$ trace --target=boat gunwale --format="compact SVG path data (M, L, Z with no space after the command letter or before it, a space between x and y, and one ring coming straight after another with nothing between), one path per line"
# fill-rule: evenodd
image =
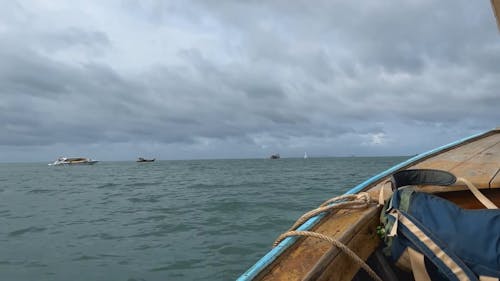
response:
M389 175L399 170L403 169L420 162L447 151L464 145L469 143L492 135L500 131L500 128L495 128L488 131L475 134L470 136L427 151L410 158L385 170L361 183L344 193L345 194L354 194L373 186ZM258 276L261 272L263 270L272 264L276 259L293 245L300 237L292 236L283 240L275 247L269 251L245 272L237 278L237 281L242 281L251 280ZM326 213L322 213L312 217L296 229L300 231L306 231L311 229L325 217Z

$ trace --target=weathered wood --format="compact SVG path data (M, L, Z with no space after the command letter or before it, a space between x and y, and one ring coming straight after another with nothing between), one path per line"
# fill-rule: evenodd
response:
M440 153L413 165L412 167L419 168L435 166L443 170L451 170L454 166L469 160L482 151L491 147L497 144L500 140L500 134L495 132L491 132L493 133L482 138L467 142L459 146Z
M347 246L358 255L361 259L365 260L373 253L380 243L381 241L376 232L376 226L379 225L378 215L371 218L364 228L360 229L359 233L356 233ZM345 281L352 280L353 276L357 273L360 268L360 266L352 261L352 259L343 252L335 248L335 250L338 254L332 262L318 279L318 281L336 280L341 281Z
M456 175L467 179L475 184L479 188L490 188L490 182L498 171L500 158L500 135L499 133L498 142L494 145L485 149L466 161L455 167L450 172Z
M500 188L500 166L499 169L497 171L495 175L490 182L490 188Z
M416 168L439 169L449 171L458 177L463 177L468 179L479 188L489 188L489 183L496 172L498 168L500 157L500 134L497 134L446 152L430 159L412 166L411 168Z
M484 205L477 200L474 196L472 196L471 192L467 190L462 191L457 191L435 194L441 197L453 202L461 207L465 209L485 209ZM484 189L480 191L496 205L500 207L500 189Z
M273 263L273 266L267 272L259 274L257 280L283 280L300 280L314 267L317 262L332 246L328 242L313 238L303 238L295 243L296 247L289 249L282 255L278 261ZM342 210L330 215L330 217L335 217L335 219L326 219L313 230L337 239L344 234L345 229L354 224L362 217L366 210L362 209L354 210Z
M364 215L355 225L351 225L339 239L343 243L356 253L363 259L367 259L374 250L380 244L380 240L375 231L376 228L379 223L378 217L381 207L374 207L369 210ZM306 276L303 280L313 281L314 280L351 280L358 270L360 266L353 262L353 260L337 247L333 247L328 252L323 255L316 265Z

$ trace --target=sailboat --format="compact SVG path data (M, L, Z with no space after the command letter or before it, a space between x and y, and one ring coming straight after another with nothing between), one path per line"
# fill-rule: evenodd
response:
M307 152L305 152L304 155L304 159L307 159L308 157Z

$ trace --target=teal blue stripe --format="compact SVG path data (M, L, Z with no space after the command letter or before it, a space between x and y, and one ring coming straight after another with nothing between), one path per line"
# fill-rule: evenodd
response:
M484 132L456 141L429 151L415 156L380 173L370 178L346 192L345 194L354 194L359 192L370 185L389 175L402 168L429 156L450 148L478 137L489 132ZM269 265L282 253L299 238L296 237L289 237L285 239L277 246L271 250L236 280L238 281L244 281L251 280L257 276L260 272L263 269ZM297 230L309 230L326 215L323 213L311 218L301 225Z

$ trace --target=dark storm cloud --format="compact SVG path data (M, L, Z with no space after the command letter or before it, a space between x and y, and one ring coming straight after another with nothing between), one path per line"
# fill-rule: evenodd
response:
M64 71L64 66L44 59L21 46L12 46L0 44L0 58L3 63L0 66L0 79L2 86L2 95L56 95L64 92L64 85L59 81L65 81L73 78ZM9 48L15 47L15 50ZM25 49L21 51L18 49Z
M384 154L411 153L499 125L500 45L489 3L462 1L389 1L375 2L315 1L274 1L261 3L244 1L183 1L166 3L161 1L129 1L73 5L55 2L47 8L43 3L10 2L0 14L0 147L47 147L81 145L99 146L103 154L111 150L118 159L122 153L109 147L144 147L146 143L155 143L177 157L216 156L239 157L243 151L252 157L252 151L301 153L307 149L310 154ZM439 133L435 143L419 140L416 131L423 135Z

